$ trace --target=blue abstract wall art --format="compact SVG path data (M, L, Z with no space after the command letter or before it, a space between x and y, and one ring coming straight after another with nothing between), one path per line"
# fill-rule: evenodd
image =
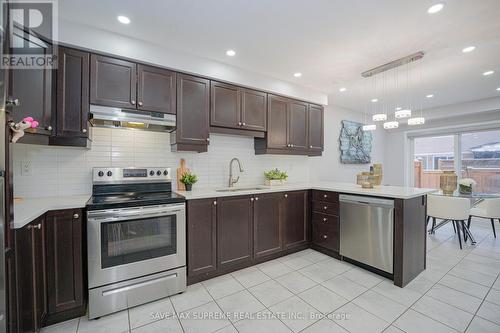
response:
M340 149L340 159L342 164L366 164L371 162L372 140L372 134L369 130L364 132L362 128L363 124L351 121L343 120L339 139Z

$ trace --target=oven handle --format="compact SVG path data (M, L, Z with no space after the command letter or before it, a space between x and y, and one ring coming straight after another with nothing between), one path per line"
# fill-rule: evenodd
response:
M108 222L128 220L144 218L164 216L180 213L185 211L184 205L180 206L178 205L174 207L163 207L131 209L122 209L112 210L94 211L88 213L88 222Z

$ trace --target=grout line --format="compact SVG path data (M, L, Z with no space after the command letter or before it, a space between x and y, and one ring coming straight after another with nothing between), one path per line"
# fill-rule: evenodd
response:
M491 291L493 289L493 285L494 285L496 281L500 279L500 272L497 276L497 278L493 284L490 288L488 292L485 296L480 305L477 309L472 320L469 323L466 328L466 332L470 325L476 316L480 317L482 319L486 320L495 324L498 325L497 323L493 322L490 320L478 315L477 314L485 302L487 302L486 299L488 295Z

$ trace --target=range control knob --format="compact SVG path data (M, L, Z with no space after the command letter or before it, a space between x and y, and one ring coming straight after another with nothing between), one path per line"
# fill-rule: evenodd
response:
M103 177L104 176L104 172L103 171L99 171L98 174L99 177Z
M107 174L108 177L111 177L113 175L112 171L108 171Z
M164 170L163 173L164 176L167 176L168 175L168 171L166 170Z
M158 170L156 174L158 175L156 176L161 176L161 174L162 174L160 170Z
M150 176L154 176L154 174L155 174L153 170L152 169L149 173Z

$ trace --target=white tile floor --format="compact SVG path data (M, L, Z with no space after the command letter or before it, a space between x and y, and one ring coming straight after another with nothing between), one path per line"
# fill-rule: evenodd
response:
M194 285L190 286L185 293L90 321L85 317L44 328L42 332L96 333L133 332L203 333L256 332L262 333L299 332L311 333L318 332L408 332L500 332L500 238L494 240L489 221L475 220L471 229L478 242L476 246L466 245L459 251L458 242L450 225L438 230L435 235L428 236L428 269L403 289L396 287L388 280L310 249ZM171 315L163 320L161 315Z

